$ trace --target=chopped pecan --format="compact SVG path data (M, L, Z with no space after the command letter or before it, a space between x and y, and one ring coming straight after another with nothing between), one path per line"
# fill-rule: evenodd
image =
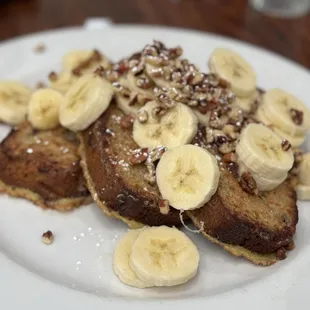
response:
M160 213L164 214L164 215L168 214L170 209L168 200L162 199L160 199L159 202L159 207Z
M233 162L235 163L237 160L237 156L235 152L233 152L229 153L224 154L223 158L222 156L223 163L224 162L228 163Z
M240 180L240 184L243 189L248 193L251 195L257 194L258 193L257 186L256 182L252 175L249 171L246 171L242 173Z
M290 111L290 115L293 122L297 125L301 125L303 122L303 112L299 110L291 108Z
M277 250L276 255L277 260L283 260L287 257L286 253L286 249L283 247L281 247L281 248Z
M46 244L50 244L52 243L54 238L53 233L49 230L47 231L44 233L43 233L41 238L42 242Z
M285 139L283 141L282 139L281 146L283 150L284 151L288 151L291 147L291 145L289 141Z

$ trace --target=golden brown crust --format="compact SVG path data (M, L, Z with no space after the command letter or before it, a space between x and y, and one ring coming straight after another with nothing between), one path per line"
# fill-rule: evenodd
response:
M70 210L80 205L90 201L90 194L85 186L81 168L79 164L79 158L77 153L78 141L73 133L69 132L65 129L60 127L53 130L42 131L38 131L34 129L26 122L12 130L0 145L0 171L1 191L16 197L22 197L32 201L44 208L50 208L60 210Z
M209 235L205 232L203 230L202 234L206 239L217 245L221 246L224 250L237 257L242 257L248 260L257 265L264 266L269 266L277 262L276 253L265 254L261 254L253 252L248 250L243 247L237 245L233 245L226 243L221 242L215 238ZM195 217L190 214L189 215L189 216L192 220L194 224L199 228L200 224Z
M13 187L7 185L0 181L0 193L5 193L13 197L22 198L29 200L43 209L54 209L58 211L65 212L73 210L82 205L88 204L92 202L91 196L87 196L71 198L61 198L54 201L46 201L41 197L37 194L29 190L23 188Z
M188 216L197 223L204 222L204 232L222 242L234 245L239 245L251 251L263 254L274 252L290 243L295 232L298 219L298 213L296 203L296 196L295 192L287 183L283 183L273 191L264 193L264 196L252 196L243 191L234 177L228 171L222 171L218 190L206 206L199 209L187 212Z

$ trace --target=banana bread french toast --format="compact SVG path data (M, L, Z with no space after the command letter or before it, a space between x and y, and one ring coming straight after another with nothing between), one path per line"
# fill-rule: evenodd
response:
M81 163L86 181L88 187L94 200L106 215L115 217L126 223L129 227L134 228L140 227L144 225L157 226L163 225L176 226L181 224L178 210L171 209L167 215L160 212L159 204L161 199L158 189L144 180L144 176L148 172L145 165L130 165L130 158L134 154L130 152L139 148L132 138L131 129L126 129L121 127L121 119L124 115L113 103L108 110L93 124L88 128L79 134L81 143L80 148Z
M241 256L259 265L270 265L277 261L277 256L276 252L290 245L295 231L298 218L295 192L286 182L274 190L258 196L251 196L243 190L233 175L228 170L223 170L217 193L213 197L203 208L186 212L195 225L200 229L202 221L204 225L202 234L211 241L221 246L227 251L236 256ZM138 148L132 137L131 130L122 129L120 122L124 114L112 104L109 109L91 126L79 135L81 141L80 148L81 162L88 187L98 205L107 215L117 217L133 228L145 225L179 224L179 211L170 208L168 215L160 214L159 202L162 199L156 185L151 186L143 177L148 172L145 165L129 165L130 151ZM205 136L198 133L193 142L197 144L204 143L201 139Z
M54 130L40 131L34 129L26 122L9 132L11 133L0 143L0 192L5 192L12 196L25 198L44 208L56 209L62 211L68 211L92 201L87 189L84 185L84 181L77 153L78 142L74 133L60 127Z

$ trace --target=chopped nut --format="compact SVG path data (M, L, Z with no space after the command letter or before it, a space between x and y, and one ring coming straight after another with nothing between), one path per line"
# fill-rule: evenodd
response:
M276 253L276 256L277 260L283 260L287 257L286 253L286 249L283 247L279 249L278 249Z
M223 131L217 130L212 131L214 132L215 143L219 146L221 146L223 144L228 142L227 136L225 135Z
M38 54L39 54L43 53L46 49L46 46L42 43L37 44L34 48L34 52Z
M230 153L235 150L235 146L231 143L224 143L220 145L218 149L221 152L219 153L225 154Z
M206 142L209 143L213 143L214 141L214 133L213 129L207 128L206 129Z
M138 112L137 118L140 123L145 123L147 122L149 117L147 111L143 110L142 110Z
M291 147L291 145L289 141L285 139L283 141L282 139L281 146L283 150L284 151L288 151Z
M159 146L152 150L149 154L148 161L153 162L154 162L160 159L161 157L167 149L163 146Z
M144 89L148 89L152 87L153 85L153 83L149 78L145 77L139 77L136 82L136 85L140 88Z
M295 249L295 245L293 241L290 241L288 245L286 246L286 250L291 251Z
M100 77L104 77L105 73L105 70L103 66L100 66L96 68L94 72L94 74L100 76Z
M223 162L224 162L228 163L233 162L235 163L237 161L237 157L236 153L233 152L229 153L224 154L224 156L222 158Z
M238 172L239 170L239 166L238 164L234 162L229 162L231 163L227 163L226 166L227 170L237 179L239 176Z
M165 215L168 214L170 209L168 200L162 199L160 200L159 201L159 207L160 213Z
M48 232L47 230L44 234L43 232L41 239L43 243L47 244L51 244L53 241L54 237L52 232L48 230Z
M128 115L124 116L120 119L120 126L124 129L128 129L132 128L134 119L132 116Z
M36 89L44 88L47 86L42 82L38 82L36 85Z
M58 77L58 75L54 72L50 72L49 76L48 77L50 81L56 81Z
M129 157L129 161L131 165L134 165L139 164L147 160L149 154L148 153L148 149L146 148L140 148L142 149L137 149L133 151L133 154Z
M290 111L290 115L293 122L297 125L301 125L303 122L303 112L299 110L291 108Z
M145 66L143 62L140 62L139 64L131 68L132 73L135 75L137 75L143 72L145 68Z
M258 193L257 186L256 182L252 175L249 171L246 171L242 173L240 180L240 184L243 189L248 193L251 195L257 194Z
M151 74L150 75L155 78L159 78L163 77L164 73L163 69L161 68L155 68L151 70Z

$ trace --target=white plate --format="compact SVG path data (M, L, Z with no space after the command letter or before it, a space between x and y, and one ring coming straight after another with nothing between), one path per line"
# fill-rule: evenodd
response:
M209 243L200 236L190 235L199 248L201 255L200 271L197 277L186 285L170 288L138 290L124 286L112 272L111 263L112 254L115 243L126 229L122 223L104 216L95 205L84 207L68 214L62 214L51 211L43 211L24 200L0 196L0 309L30 309L34 310L67 309L106 309L110 307L117 309L156 309L159 305L163 309L177 308L183 310L192 307L214 309L274 309L308 309L310 278L310 203L299 203L300 217L296 240L296 249L290 253L287 259L267 268L257 267L241 259L234 258L218 247ZM41 80L52 70L58 70L61 56L66 52L73 49L98 47L115 61L139 49L153 39L157 38L172 46L180 44L184 47L185 55L204 70L208 57L213 49L220 46L233 48L245 57L253 66L258 75L258 84L264 88L281 87L293 93L309 104L310 98L309 92L310 80L309 72L294 63L259 48L225 38L192 31L150 27L126 26L109 26L105 29L88 31L80 29L70 29L33 35L3 43L0 47L0 79L17 79L32 85ZM41 233L49 229L55 234L55 241L50 247L40 242ZM42 41L47 48L45 53L38 55L33 52L33 48ZM7 133L8 129L3 126L0 131L2 137Z

